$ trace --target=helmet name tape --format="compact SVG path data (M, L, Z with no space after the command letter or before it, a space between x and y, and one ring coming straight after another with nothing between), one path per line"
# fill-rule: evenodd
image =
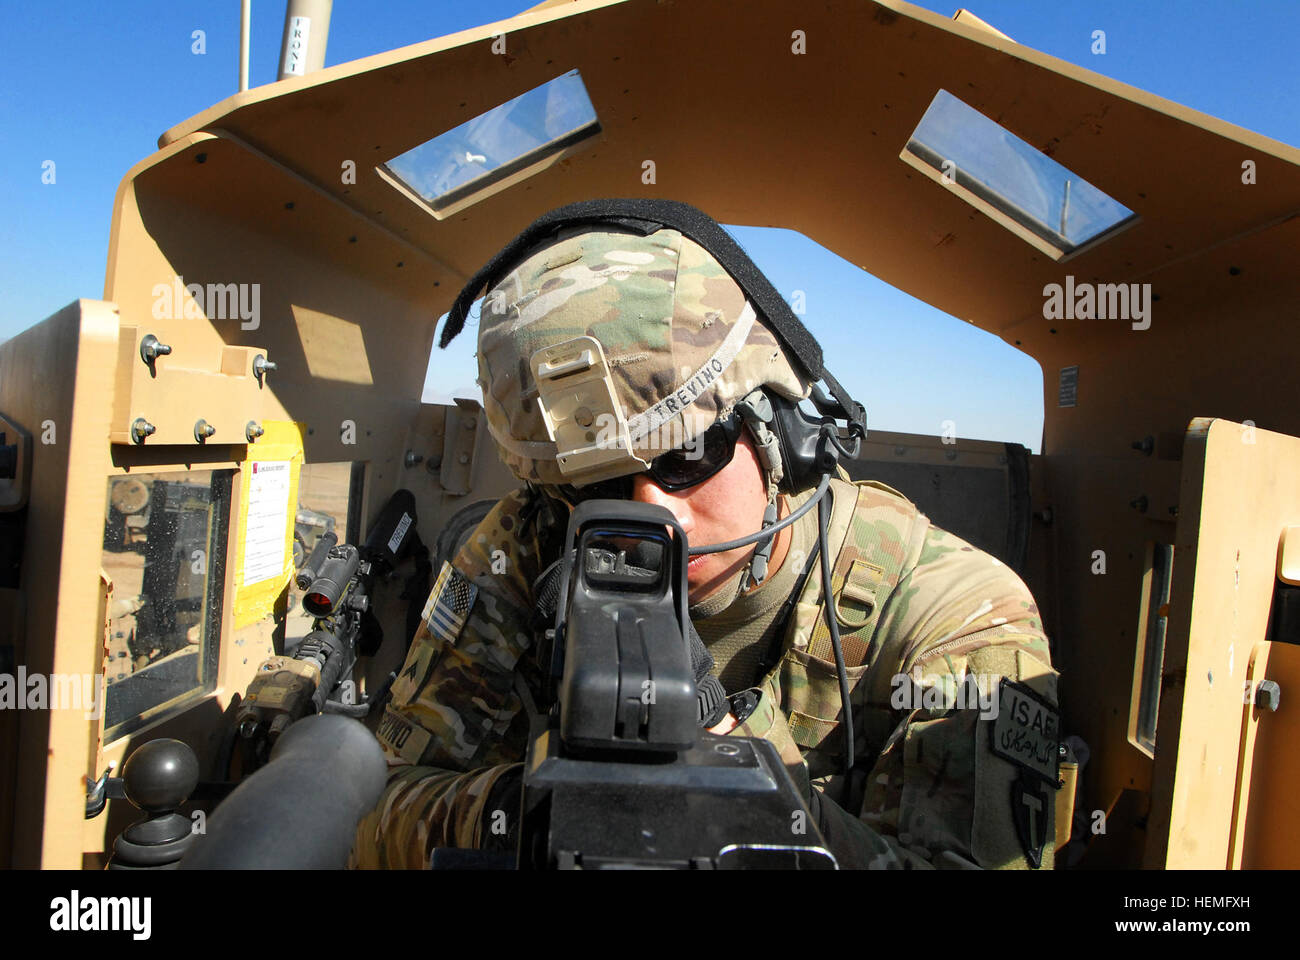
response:
M756 316L753 308L747 300L739 317L718 348L677 390L628 422L627 429L633 444L675 416L683 413L730 365L745 344Z

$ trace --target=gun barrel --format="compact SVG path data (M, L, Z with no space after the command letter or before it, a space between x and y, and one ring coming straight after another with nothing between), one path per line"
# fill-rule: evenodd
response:
M355 637L345 631L335 634L322 630L313 630L301 643L295 655L296 659L313 659L320 667L320 678L312 698L315 711L320 713L335 687L355 663Z
M386 769L383 754L374 736L359 722L342 717L327 715L307 718L293 725L278 741L269 764L244 781L213 813L206 835L199 837L179 865L181 869L340 869L346 864L358 820L375 805L385 785Z

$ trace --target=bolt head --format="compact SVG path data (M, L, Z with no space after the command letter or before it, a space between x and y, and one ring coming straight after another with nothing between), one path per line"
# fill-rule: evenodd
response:
M157 357L168 355L172 352L171 346L160 342L152 333L142 339L139 350L141 358L145 364L151 366Z
M134 442L138 444L143 443L145 438L156 432L156 427L142 417L135 420L132 424L130 433Z
M1256 688L1255 703L1258 708L1262 710L1276 711L1280 705L1280 685L1274 680L1265 680L1260 682Z

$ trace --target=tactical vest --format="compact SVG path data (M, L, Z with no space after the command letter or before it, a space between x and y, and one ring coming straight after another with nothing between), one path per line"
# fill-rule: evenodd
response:
M854 719L857 757L871 762L899 720L890 705L891 681L908 653L903 647L906 637L892 637L879 642L875 635L882 611L901 579L916 566L929 528L928 519L899 492L879 482L832 480L833 505L826 541L833 560L831 582ZM843 735L839 718L842 711L837 669L822 604L821 557L814 562L784 631L784 654L761 683L785 712L793 739L800 748L813 779L842 769ZM870 671L870 682L861 682Z

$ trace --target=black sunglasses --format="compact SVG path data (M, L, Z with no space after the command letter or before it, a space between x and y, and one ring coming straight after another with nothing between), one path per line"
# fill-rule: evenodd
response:
M731 462L742 427L741 417L733 413L730 417L711 426L689 446L665 453L652 460L647 474L654 483L665 491L674 492L689 488L710 479ZM594 499L632 499L634 473L577 487L565 483L554 488L563 500L572 505Z

